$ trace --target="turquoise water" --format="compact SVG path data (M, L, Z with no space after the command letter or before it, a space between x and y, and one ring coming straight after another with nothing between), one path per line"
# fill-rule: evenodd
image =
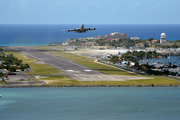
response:
M149 87L132 87L126 88L106 87L93 87L91 88L0 88L0 95L3 95L0 99L0 119L3 120L66 120L145 120L161 120L159 119L168 120L180 120L180 88L176 87L161 87L157 88Z

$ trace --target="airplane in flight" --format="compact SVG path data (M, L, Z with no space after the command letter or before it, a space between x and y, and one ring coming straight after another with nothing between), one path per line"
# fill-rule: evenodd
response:
M95 30L99 28L84 28L84 24L82 22L80 28L73 29L63 30L64 31L72 32L73 31L77 33L84 33L89 30Z

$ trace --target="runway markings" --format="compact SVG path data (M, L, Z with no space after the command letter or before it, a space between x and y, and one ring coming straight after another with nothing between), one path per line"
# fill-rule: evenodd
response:
M83 70L86 71L93 71L91 70Z
M107 75L92 75L83 74L79 75L79 77L83 78L78 80L79 81L125 81L122 79L117 79L111 76Z
M66 71L72 72L75 70L68 70Z

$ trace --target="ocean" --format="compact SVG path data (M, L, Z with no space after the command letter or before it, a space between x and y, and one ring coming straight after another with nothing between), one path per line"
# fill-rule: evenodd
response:
M147 39L151 38L160 39L160 36L162 32L166 33L167 40L172 41L176 40L180 40L180 33L179 35L180 28L180 24L151 24L153 25L146 24L142 25L134 24L116 24L118 25L112 24L99 24L85 24L85 27L89 28L94 27L99 28L99 29L86 32L87 33L75 33L71 32L63 31L62 30L78 28L80 26L77 24L69 24L71 25L60 24L54 25L56 24L46 25L40 24L34 25L28 24L30 25L23 24L19 24L15 25L11 24L0 24L0 46L19 46L17 45L26 46L47 45L47 44L52 43L56 41L59 42L63 42L68 40L69 39L76 38L95 37L99 35L103 35L104 36L107 34L114 33L112 32L127 33L129 38L130 37L138 37L142 39Z
M136 120L157 120L161 119L166 120L180 120L180 88L178 87L115 87L87 87L85 88L77 87L68 88L0 88L0 109L0 119L5 120L60 120L58 119L67 120ZM0 46L17 46L19 45L24 46L45 45L56 41L60 42L72 38L90 37L100 35L105 35L114 32L127 33L130 38L136 36L142 39L154 38L159 39L162 32L166 32L167 40L171 41L180 39L179 29L180 31L180 25L85 25L85 27L94 27L101 28L94 31L89 31L86 33L75 33L62 31L62 30L76 28L80 25L0 25Z
M3 120L66 120L180 120L180 87L88 87L84 88L78 87L77 88L73 87L72 88L66 87L68 88L0 88L0 95L3 95L0 99L0 119Z

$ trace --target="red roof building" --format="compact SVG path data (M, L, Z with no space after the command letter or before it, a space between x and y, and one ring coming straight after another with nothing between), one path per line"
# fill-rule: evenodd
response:
M150 41L153 43L155 43L159 41L155 39Z
M166 53L161 53L162 55L166 55Z

